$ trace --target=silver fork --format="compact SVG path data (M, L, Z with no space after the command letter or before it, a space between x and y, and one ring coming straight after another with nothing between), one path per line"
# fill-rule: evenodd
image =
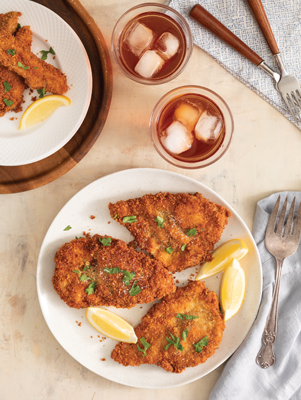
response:
M262 337L263 345L257 356L256 361L261 367L265 369L275 364L275 356L273 350L273 345L276 340L277 328L278 298L281 273L284 259L295 253L299 245L301 233L301 202L298 209L293 231L292 230L294 216L295 202L295 198L294 198L290 208L285 228L284 230L284 225L287 206L287 197L282 208L277 228L275 233L276 222L280 204L280 195L276 202L270 217L266 231L265 242L268 251L275 257L277 265L276 272L276 278L271 307L266 323Z
M300 112L301 104L301 96L300 85L297 79L292 75L288 74L284 66L281 55L270 25L261 0L246 0L250 8L274 56L281 73L280 80L276 82L276 86L288 108L292 116L297 124L301 122Z

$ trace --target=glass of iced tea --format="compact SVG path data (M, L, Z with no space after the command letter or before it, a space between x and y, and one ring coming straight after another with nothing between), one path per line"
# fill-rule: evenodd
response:
M187 64L191 55L193 47L193 41L189 26L183 17L176 11L165 5L154 3L145 3L132 8L122 15L116 24L112 36L112 49L116 62L123 72L130 78L137 82L150 85L165 83L173 79L181 73Z
M153 143L158 153L168 162L178 167L190 169L202 168L215 162L224 155L230 144L232 137L234 125L232 114L228 106L222 98L216 93L206 88L198 86L183 86L169 92L159 100L154 109L150 121L150 132Z

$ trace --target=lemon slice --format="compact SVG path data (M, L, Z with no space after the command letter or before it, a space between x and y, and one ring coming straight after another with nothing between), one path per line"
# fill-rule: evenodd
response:
M235 257L238 261L239 260L246 255L248 251L247 247L243 241L239 239L232 239L219 246L212 254L213 260L209 262L205 262L201 267L195 279L197 280L204 279L208 277L216 274L220 272L226 268Z
M20 121L19 130L23 130L33 126L51 116L56 109L62 106L69 106L71 103L71 101L68 97L60 95L49 95L37 100L30 105L25 111L22 116Z
M224 317L225 321L229 320L232 317L238 312L242 304L244 299L246 286L245 273L237 259L233 259L229 266L225 270L221 281L220 292L220 303L223 314L224 312Z
M88 321L97 331L110 338L119 341L130 343L137 343L137 338L134 331L133 327L126 321L122 318L115 314L105 309L97 307L89 307L86 312L86 316Z

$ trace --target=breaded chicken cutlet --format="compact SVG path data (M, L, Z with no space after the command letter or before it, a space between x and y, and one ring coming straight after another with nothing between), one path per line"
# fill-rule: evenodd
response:
M22 111L23 93L27 86L23 78L13 71L12 71L0 64L0 117L4 116L6 112L14 110L16 112ZM16 39L30 52L32 41L32 33L29 27L22 27L17 30L19 13L10 13L6 14L0 14L0 35L3 30L15 35Z
M69 243L64 244L57 252L54 259L56 265L52 281L54 288L61 298L69 307L78 308L85 308L91 306L113 306L117 308L131 308L138 304L149 303L166 295L176 290L172 276L168 272L161 263L148 257L142 252L138 252L124 242L113 238L95 235L91 238L85 237L73 240Z
M30 51L26 45L26 32L24 31L14 37L12 30L19 18L22 14L18 12L12 12L0 15L0 63L12 71L23 77L27 85L33 89L43 89L54 94L64 94L68 89L66 76L58 69L37 57L37 56Z
M184 193L174 194L160 192L156 195L148 194L142 197L125 201L119 201L115 204L109 203L110 216L128 229L141 249L146 251L163 264L170 272L178 272L206 261L211 261L214 245L218 242L231 214L225 207L216 204L206 199L199 192L193 195Z
M189 282L187 287L179 288L173 293L163 298L160 303L154 304L143 318L141 323L135 329L135 333L138 339L138 344L120 343L116 346L111 355L112 359L125 366L138 366L144 364L155 364L169 372L180 373L188 367L193 367L204 362L213 355L221 343L225 326L224 320L219 308L216 292L209 292L204 283L200 281Z

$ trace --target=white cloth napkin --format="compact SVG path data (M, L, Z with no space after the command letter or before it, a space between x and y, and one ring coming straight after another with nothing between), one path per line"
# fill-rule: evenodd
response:
M272 195L258 202L253 227L253 235L259 250L263 271L263 290L262 299L258 315L250 332L242 344L227 363L220 377L212 391L209 400L301 400L301 244L295 254L285 260L283 267L280 288L278 310L278 330L274 350L276 360L275 365L263 370L255 361L258 352L262 346L261 338L271 304L275 278L276 262L274 258L267 250L264 241L266 228L272 209L280 193L281 195L281 207L288 194L288 210L295 195L297 200L296 211L301 199L301 192L280 192Z
M294 123L293 119L287 110L282 98L275 88L274 80L261 69L257 67L200 25L196 21L189 17L189 12L194 5L199 3L260 56L275 70L279 71L273 56L245 0L224 0L220 1L214 0L169 0L167 4L178 11L187 19L193 35L194 43L208 53L220 64L233 75L277 109L287 118ZM297 0L262 0L263 4L287 71L301 81L301 2Z

